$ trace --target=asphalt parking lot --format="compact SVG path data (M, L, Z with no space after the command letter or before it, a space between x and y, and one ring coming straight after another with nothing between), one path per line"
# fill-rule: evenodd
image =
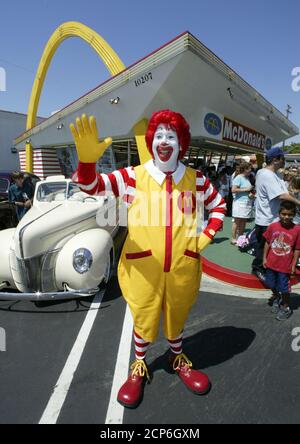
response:
M198 299L186 326L184 348L196 367L205 371L212 381L212 390L207 396L199 397L187 391L177 376L168 373L166 365L167 344L162 335L149 349L147 360L153 372L153 382L146 386L143 402L136 410L121 410L119 421L124 424L185 424L268 423L300 423L300 352L294 351L291 344L300 345L300 339L293 335L298 326L300 335L300 295L293 296L294 314L288 321L280 323L275 320L264 300L260 300L203 292ZM6 351L0 352L0 423L17 423L36 424L40 422L72 350L88 314L96 315L90 332L82 348L75 371L71 374L69 384L65 381L60 394L64 398L53 414L59 424L70 423L103 424L107 421L113 383L120 386L125 381L116 379L116 366L126 307L115 277L109 283L99 309L94 309L89 300L43 303L39 307L29 302L0 302L0 326L6 332ZM130 361L135 358L131 349ZM126 346L130 351L130 340Z

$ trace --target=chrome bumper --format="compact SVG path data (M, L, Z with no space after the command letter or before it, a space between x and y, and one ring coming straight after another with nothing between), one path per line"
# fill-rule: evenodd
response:
M23 293L17 292L19 293L9 292L0 292L0 301L23 301L21 300L30 301L41 301L62 300L73 299L75 298L92 296L99 292L99 288L95 288L93 289L72 290L68 291L54 292L40 293L42 292L28 293Z

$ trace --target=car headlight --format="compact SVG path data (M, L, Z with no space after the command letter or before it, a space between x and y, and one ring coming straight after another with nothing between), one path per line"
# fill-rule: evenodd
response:
M81 249L76 250L73 255L73 266L76 272L80 274L84 274L84 273L88 272L91 267L93 262L93 258L92 254L89 250L85 248L81 248Z

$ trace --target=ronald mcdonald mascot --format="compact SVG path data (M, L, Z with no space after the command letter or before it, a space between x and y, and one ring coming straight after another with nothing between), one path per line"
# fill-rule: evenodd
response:
M168 110L163 110L153 114L150 120L146 135L147 146L152 156L151 160L142 165L118 170L108 175L96 173L96 163L113 140L109 137L99 144L96 122L93 116L88 119L86 115L76 119L76 125L70 125L78 154L79 162L78 168L73 178L83 191L93 195L105 192L113 192L115 196L120 198L128 205L128 234L122 252L118 268L118 278L123 295L129 306L133 317L134 327L134 339L136 359L132 366L128 379L119 390L118 401L125 407L136 408L142 400L145 382L150 380L149 371L145 359L147 348L157 337L161 313L163 314L164 332L170 346L169 362L170 370L177 374L188 389L199 395L206 394L210 389L210 382L206 374L192 368L192 363L183 352L182 347L184 326L189 313L198 295L201 275L200 253L208 246L222 225L226 209L225 202L201 172L187 167L181 162L188 148L190 141L189 126L181 114ZM209 215L208 225L200 234L197 228L201 201Z

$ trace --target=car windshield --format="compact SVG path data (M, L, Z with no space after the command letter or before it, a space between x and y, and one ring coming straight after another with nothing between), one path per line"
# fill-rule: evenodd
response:
M39 186L37 193L37 200L40 202L45 202L62 201L66 199L67 187L67 183L65 182L51 182L47 183L44 183Z
M9 185L9 181L6 179L0 178L0 192L7 192L8 190Z
M71 198L78 193L81 193L81 191L78 185L74 183L70 183L69 185L68 192L68 199Z
M77 184L73 183L68 184L64 182L50 182L48 183L44 183L39 186L37 194L37 200L40 202L45 202L62 201L67 199L73 201L82 200L83 197L89 197L89 195L82 192Z

